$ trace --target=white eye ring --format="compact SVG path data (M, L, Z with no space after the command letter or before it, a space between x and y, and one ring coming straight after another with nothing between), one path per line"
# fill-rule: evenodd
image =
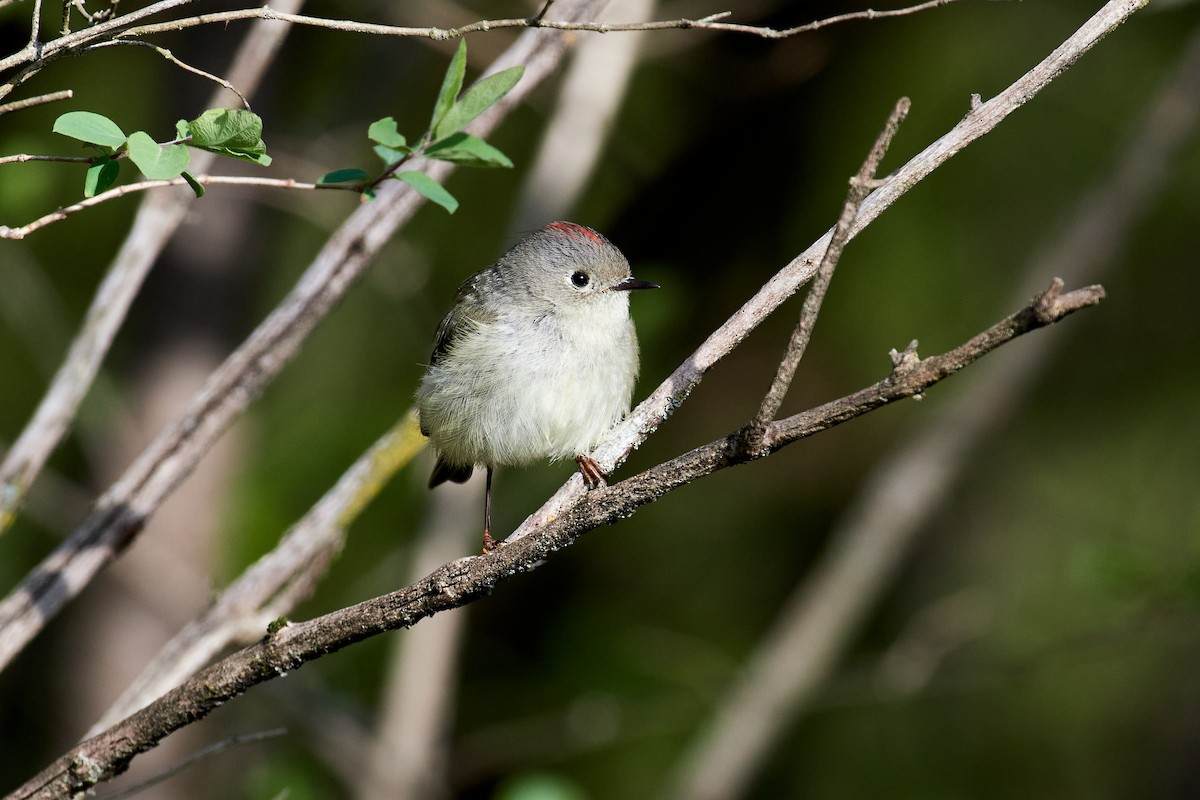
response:
M580 270L571 274L570 279L571 282L576 288L581 289L586 288L590 282L590 276L585 272Z

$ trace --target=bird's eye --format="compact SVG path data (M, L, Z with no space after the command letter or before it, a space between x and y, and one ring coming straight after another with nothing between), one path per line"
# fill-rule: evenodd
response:
M590 278L588 274L582 271L576 271L571 275L570 279L574 286L581 289L587 286L590 282Z

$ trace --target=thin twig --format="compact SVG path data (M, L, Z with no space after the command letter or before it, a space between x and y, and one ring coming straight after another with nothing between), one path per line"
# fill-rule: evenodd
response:
M140 782L114 793L103 796L100 800L124 800L163 782L196 763L208 758L249 744L253 744L281 737L287 734L287 728L276 728L255 733L231 736L199 750L178 762Z
M31 23L31 30L29 44L35 51L40 50L42 44L40 38L42 0L34 0Z
M34 162L46 162L92 163L93 158L88 156L69 156L26 154L16 154L0 157L0 164ZM20 238L18 237L4 237L4 233L0 233L0 238ZM6 227L0 225L0 231L8 231Z
M145 47L153 50L166 60L184 70L204 78L221 86L236 95L246 109L250 109L250 104L245 95L241 92L228 80L188 64L177 57L169 50L160 46L134 38L124 37L88 46L80 49L80 54L112 46L131 45Z
M455 28L396 26L321 18L278 11L269 7L245 9L200 15L160 23L133 25L140 20L196 1L192 0L161 0L144 8L134 10L79 31L62 36L37 49L31 46L0 60L0 73L24 64L57 58L82 46L122 36L141 36L209 24L221 24L243 19L262 19L364 34L429 38L435 40L458 38L471 33L516 28L533 28L604 33L639 30L698 29L747 34L769 39L781 39L849 21L879 19L913 14L951 3L957 0L930 0L909 7L882 11L866 10L844 14L781 30L757 26L722 22L731 12L722 12L695 19L681 19L629 24L597 22L566 18L550 20L542 17L484 20ZM0 87L1 98L30 76L21 74Z
M10 112L30 108L49 103L73 98L73 90L61 90L2 104L0 104L0 116Z
M32 800L80 793L124 768L133 757L155 746L166 735L207 715L218 706L258 684L298 668L309 661L383 632L408 627L435 613L463 606L491 592L499 582L536 568L553 552L570 545L586 532L625 517L677 488L715 471L766 455L788 444L898 400L918 394L1019 335L1055 323L1076 310L1095 304L1104 296L1099 286L1062 294L1059 282L1028 306L947 353L927 359L854 394L799 415L771 423L764 452L748 455L738 445L743 434L739 431L619 483L592 491L584 500L537 532L487 554L450 561L410 587L304 622L273 626L265 638L192 676L185 683L103 733L78 745L13 793L8 800Z
M806 296L795 328L771 384L749 429L751 434L746 443L752 448L759 435L775 417L791 385L795 372L811 338L823 300L844 247L848 240L863 203L871 189L879 166L910 107L909 98L902 98L897 104L857 174L850 179L850 186L842 211Z
M174 186L188 186L187 181L182 177L172 179L145 180L116 187L45 215L23 226L17 227L0 226L0 239L21 239L48 225L61 221L73 214L120 197L149 190ZM344 184L318 184L286 179L279 179L248 176L232 176L200 174L193 176L196 182L204 186L230 185L237 186L252 186L291 190L327 190L358 191L357 186ZM32 160L80 160L55 157L34 157L16 157L17 161Z
M732 12L721 12L694 19L685 18L644 22L616 23L546 19L540 14L533 17L484 20L453 28L395 26L279 13L269 7L242 9L206 14L132 28L118 35L140 36L184 29L201 25L220 24L246 19L271 19L339 31L377 35L428 38L438 41L457 39L468 34L515 28L539 28L578 32L610 33L635 31L686 30L706 30L747 34L773 40L787 38L849 21L870 20L909 15L952 3L958 0L929 0L906 8L878 11L870 9L838 15L785 29L723 22Z

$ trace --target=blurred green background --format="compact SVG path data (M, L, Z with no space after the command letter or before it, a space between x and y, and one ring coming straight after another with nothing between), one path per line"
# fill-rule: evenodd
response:
M747 797L1073 798L1193 797L1200 793L1200 452L1200 324L1200 150L1192 137L1105 277L1107 301L1033 337L1061 337L1059 355L1018 409L981 442L811 705L790 721ZM426 797L657 797L785 600L823 553L831 529L876 463L968 386L980 363L914 402L885 409L755 462L687 486L501 586L466 613L442 783ZM578 205L545 211L601 229L661 291L633 298L644 362L637 397L645 396L762 283L834 223L851 176L899 96L914 104L883 169L895 169L964 116L973 92L990 98L1042 59L1099 8L1099 2L961 2L915 16L842 25L781 41L685 30L650 34L596 168ZM276 540L409 405L437 323L459 282L514 242L516 198L557 100L553 80L488 138L516 162L514 171L459 170L447 184L463 203L456 215L424 207L189 483L194 503L148 531L128 558L151 557L161 527L174 533L156 571L116 569L85 591L0 678L0 786L13 788L74 742L169 635ZM951 348L1016 308L1030 259L1057 235L1084 193L1107 174L1200 20L1195 3L1151 3L1039 96L912 191L847 248L785 413L840 397L886 375L889 349L919 338L925 356ZM216 188L198 202L141 293L74 428L17 525L0 540L0 574L6 592L49 551L221 360L277 303L358 199L338 194ZM159 789L161 797L313 798L362 796L354 775L380 715L384 677L403 632L370 640L254 690L133 764L140 777L222 737L286 725L288 734L189 769ZM372 163L366 125L390 114L412 133L423 126L453 44L294 29L253 102L275 163L265 174L311 181L328 170ZM10 444L30 417L139 203L126 197L0 247L0 441ZM74 153L72 143L49 132L64 110L94 110L163 139L203 108L212 86L134 47L60 61L29 84L25 95L72 86L75 99L0 118L0 153ZM430 500L424 459L401 473L354 525L343 553L295 618L309 617L401 586ZM797 298L756 331L622 469L625 476L731 431L753 415L795 319ZM0 167L0 224L19 225L81 196L84 171L74 164L11 164ZM415 26L530 14L531 3L310 2L304 13ZM656 18L696 17L728 8L739 22L785 27L864 6L764 1L725 3L659 2ZM494 527L511 530L570 474L565 463L498 473ZM182 59L218 74L225 68L244 25L160 37ZM24 44L29 3L0 8L5 54ZM469 37L472 77L516 35L500 32ZM913 649L934 653L919 680L896 680L893 666ZM461 553L478 546L474 498Z

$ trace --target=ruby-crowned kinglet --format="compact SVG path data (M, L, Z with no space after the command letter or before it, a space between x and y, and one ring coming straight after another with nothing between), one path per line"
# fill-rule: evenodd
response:
M574 456L589 487L604 477L598 465L585 454L628 412L639 363L636 335L629 313L629 290L659 287L632 277L627 260L613 244L591 228L568 222L555 222L523 238L497 261L463 282L452 306L438 328L430 363L416 394L421 430L434 444L438 459L429 482L430 489L445 481L465 482L477 464L487 468L483 541L485 553L496 546L490 532L491 480L494 467L526 464L538 459Z

